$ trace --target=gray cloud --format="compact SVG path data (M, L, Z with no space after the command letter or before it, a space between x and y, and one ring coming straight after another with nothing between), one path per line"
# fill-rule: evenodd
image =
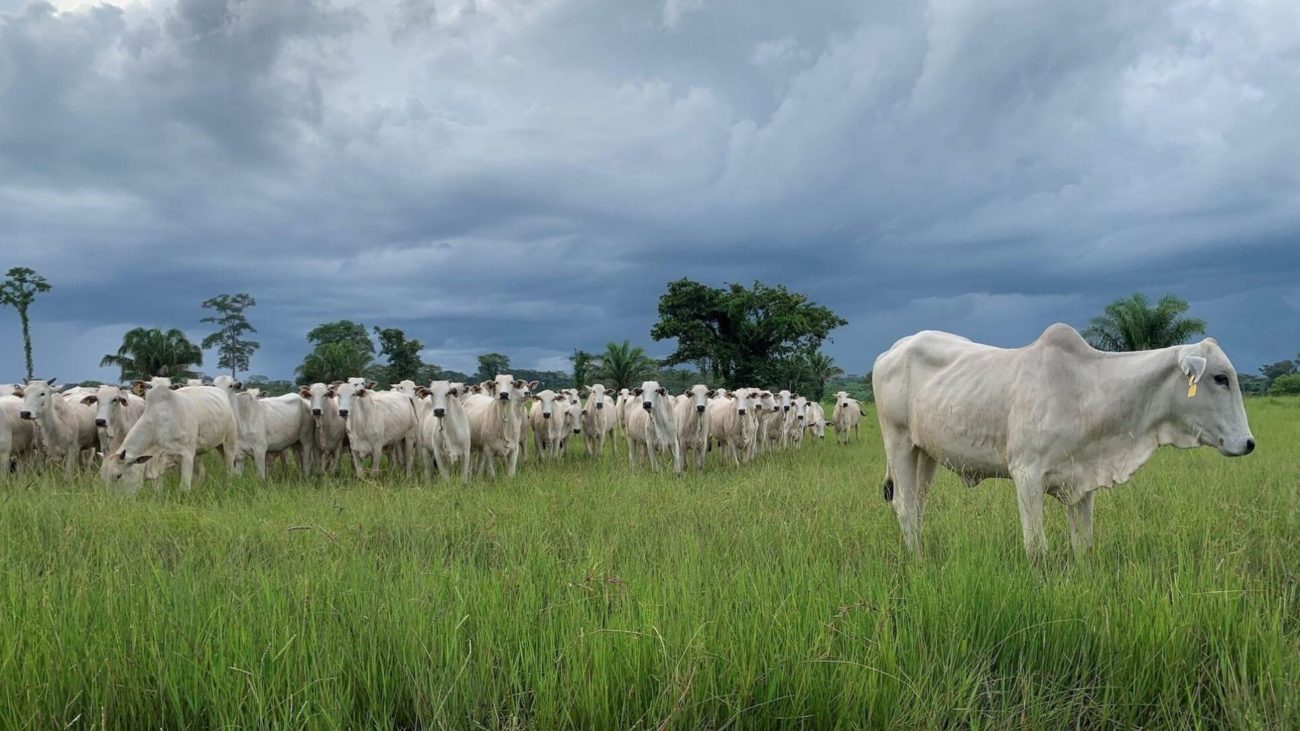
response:
M340 316L406 328L443 366L467 368L477 352L504 350L522 365L555 364L569 351L627 337L645 343L663 284L682 275L715 282L761 279L808 292L852 321L828 348L849 371L861 371L899 335L935 327L1009 346L1026 341L1055 319L1081 325L1108 300L1137 289L1186 296L1244 370L1300 350L1300 249L1299 42L1296 4L964 2L802 3L670 0L660 4L414 0L349 5L318 0L173 0L71 7L0 2L0 266L33 265L57 286L34 307L37 364L66 378L96 376L98 359L132 325L180 326L199 336L199 301L220 291L251 291L262 342L253 371L286 376L301 357L310 326ZM16 317L0 313L0 381L20 372Z

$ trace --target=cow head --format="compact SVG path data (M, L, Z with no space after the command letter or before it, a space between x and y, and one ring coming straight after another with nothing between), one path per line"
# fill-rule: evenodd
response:
M805 397L795 395L792 405L798 421L803 422L806 420L808 401Z
M437 418L442 418L446 415L449 402L459 398L463 388L463 384L455 384L444 380L431 382L429 387L425 391L430 399L433 415Z
M701 384L697 384L687 389L683 395L687 397L694 405L695 410L699 413L706 412L708 401L716 393L706 386Z
M355 410L358 400L369 399L372 389L365 383L354 383L350 381L331 388L338 401L338 413L341 418L347 419L350 413Z
M740 388L731 392L728 396L734 399L736 403L737 413L743 416L753 413L759 402L759 390L752 388Z
M585 387L589 395L589 399L588 403L598 410L603 410L604 406L606 387L602 384L593 384Z
M754 398L756 402L756 406L759 412L776 412L782 410L777 398L771 391L759 391L755 389Z
M22 388L15 391L15 395L23 397L23 405L19 415L23 420L36 420L41 415L49 412L53 407L53 399L60 398L59 393L53 386L54 379L38 379L29 381Z
M119 386L103 385L97 389L96 393L87 395L81 399L81 403L96 407L95 427L100 428L107 428L118 408L127 404L127 396Z
M563 415L565 421L566 427L571 430L574 434L580 434L582 427L582 417L584 412L580 400L574 399L570 399L567 404L563 404L558 407ZM570 395L576 395L576 390L575 393Z
M1166 440L1177 446L1209 446L1217 448L1224 456L1243 456L1252 453L1256 445L1247 420L1237 374L1231 363L1216 341L1208 338L1199 343L1175 348L1177 355L1177 370L1170 375L1176 380L1173 412L1180 434Z
M548 388L534 395L538 405L537 407L543 419L552 419L555 413L557 401L561 403L565 403L561 396Z
M667 390L656 381L646 381L638 388L634 389L632 393L640 402L642 408L649 412L653 412L656 406L660 404L663 398L667 394Z

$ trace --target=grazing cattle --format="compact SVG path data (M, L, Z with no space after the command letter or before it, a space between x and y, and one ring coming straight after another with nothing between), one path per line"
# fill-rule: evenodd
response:
M787 430L786 441L788 445L796 448L801 447L807 419L808 407L808 399L796 394L793 399L787 422Z
M433 381L427 389L417 389L417 395L428 402L428 408L421 412L420 440L426 480L431 477L431 467L435 465L443 480L449 480L451 466L460 462L462 483L469 483L472 453L469 417L461 398L465 389L464 385L445 381Z
M739 466L743 457L747 462L752 456L752 447L757 432L758 422L754 411L758 404L759 389L741 388L729 393L722 397L712 399L707 406L710 435L717 443L719 450L725 450L734 466Z
M411 474L418 432L417 415L413 397L391 391L375 391L369 384L374 382L355 383L358 379L349 379L348 383L341 384L334 388L338 401L338 414L345 421L352 461L358 478L364 475L364 459L371 458L370 475L377 478L385 448L392 447L394 462L400 464L407 475Z
M525 420L525 406L538 382L518 380L507 374L502 374L480 385L482 393L471 396L464 404L470 421L472 453L479 462L478 471L486 469L492 478L496 477L495 459L500 457L505 465L509 477L516 475Z
M82 450L95 450L99 445L94 423L95 413L91 407L65 399L53 386L53 379L30 381L17 392L23 399L21 418L34 421L39 431L39 439L48 458L63 465L65 477L71 477L76 472Z
M315 452L318 456L322 473L332 474L337 471L343 453L347 448L347 432L345 420L339 415L337 398L333 386L318 382L310 385L300 387L298 395L308 405L310 413L315 424Z
M860 438L860 424L862 416L861 405L844 391L838 391L836 395L835 405L833 410L832 421L836 435L837 443L848 444L851 435Z
M95 409L94 424L97 432L100 451L106 454L118 450L130 429L143 413L145 406L145 400L118 386L110 385L101 385L95 392L81 397L80 402Z
M647 381L633 391L634 400L641 406L630 410L626 417L627 421L626 431L629 450L629 464L636 468L638 461L638 452L644 454L654 472L659 472L657 453L666 451L671 453L674 473L680 475L683 469L674 404L674 400L667 396L667 391L655 381Z
M547 389L534 395L529 414L529 418L539 459L553 459L559 455L560 445L568 432L567 418L568 400L563 394Z
M258 479L265 479L267 456L281 453L289 449L297 450L300 469L304 475L310 474L315 450L315 425L307 405L298 395L293 394L272 398L260 398L256 389L244 390L241 382L225 375L215 378L212 385L223 390L230 399L239 431L238 450L235 461L235 474L241 474L243 457L252 457Z
M823 407L819 402L813 401L808 402L808 414L804 428L811 430L814 436L819 439L823 439L825 435L826 420Z
M1025 549L1032 558L1047 551L1042 512L1045 494L1054 496L1066 506L1073 550L1082 554L1091 544L1093 492L1126 482L1162 446L1185 448L1210 445L1229 457L1249 454L1255 449L1236 372L1215 340L1148 351L1117 353L1096 351L1070 326L1055 323L1030 345L1017 349L994 348L946 333L927 331L901 339L876 360L872 378L887 461L885 496L893 505L908 548L917 553L925 499L936 466L943 464L970 486L988 478L1009 478L1015 481Z
M783 419L779 398L769 390L752 389L754 393L755 403L752 417L755 421L756 425L755 437L752 441L749 451L751 457L761 451L772 450L779 442Z
M212 449L221 449L228 472L232 471L238 443L238 429L229 399L223 390L208 386L178 388L154 387L142 381L135 381L132 391L138 395L144 392L146 405L143 415L128 432L121 446L105 457L101 469L101 476L109 487L123 484L130 493L138 489L144 473L131 467L154 459L165 466L172 459L179 462L181 487L188 490L192 483L196 457Z
M35 422L21 418L23 408L23 399L12 394L0 395L0 480L7 479L12 469L34 467L38 448Z
M679 446L683 460L689 460L691 455L695 456L696 471L703 471L705 457L708 450L710 427L708 408L709 401L716 393L705 385L697 384L678 397L676 403L676 417L679 439Z
M583 419L583 427L588 456L602 455L606 441L613 430L617 420L615 403L606 393L606 388L603 384L587 385L588 395L587 404L582 411Z

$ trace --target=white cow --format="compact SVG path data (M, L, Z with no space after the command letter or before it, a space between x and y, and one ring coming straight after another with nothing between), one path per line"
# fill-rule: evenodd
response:
M334 388L338 401L338 414L345 421L352 460L358 478L364 475L363 461L367 458L372 459L370 473L373 478L379 475L382 456L386 447L392 447L394 462L400 464L407 475L411 474L418 432L417 411L412 397L398 392L373 390L368 381L358 385L351 380Z
M39 430L40 442L49 459L63 464L65 477L71 477L76 472L82 451L97 449L98 439L94 424L95 410L78 402L71 402L52 386L54 379L30 381L17 392L23 399L21 418L34 421Z
M100 474L110 488L122 483L129 493L138 490L144 472L130 468L155 459L164 464L175 459L179 462L181 487L188 490L192 483L196 457L212 449L221 449L228 474L232 471L238 443L238 429L229 399L222 390L208 386L175 388L157 387L142 381L136 381L131 389L137 395L144 394L146 405L144 413L128 432L121 446L104 458Z
M629 450L629 464L635 468L639 462L638 453L643 454L649 462L653 471L659 472L657 452L671 452L674 473L680 475L684 469L679 441L674 401L657 381L647 381L632 392L638 406L631 408L627 414L627 426L626 431Z
M12 394L0 395L0 480L7 479L12 469L29 469L35 466L38 448L35 421L21 419L20 415L23 409L23 399Z
M862 416L862 411L860 403L851 397L844 391L838 391L836 395L832 417L832 421L836 435L837 443L848 444L851 435L860 438L860 424Z
M337 471L342 455L348 448L346 422L338 413L338 403L334 388L341 384L328 385L319 382L299 387L298 395L308 406L315 425L316 453L322 474L333 474Z
M258 479L265 479L267 456L278 454L290 449L297 450L302 475L310 475L315 451L315 425L306 402L296 394L270 398L260 398L257 389L243 390L243 384L229 376L222 375L214 379L213 386L226 392L234 411L239 432L238 451L235 462L235 474L241 474L243 457L252 457Z
M942 464L971 486L987 478L1009 478L1015 481L1025 549L1030 556L1041 556L1047 549L1042 512L1045 494L1054 496L1066 506L1073 548L1080 554L1090 546L1094 490L1124 483L1162 446L1212 446L1228 457L1248 454L1255 449L1235 369L1215 340L1148 351L1121 353L1097 352L1069 325L1054 324L1029 346L1017 349L994 348L946 333L927 331L902 339L877 359L873 370L876 404L887 460L885 495L893 504L908 548L917 553L925 499L936 466Z
M420 428L420 443L423 455L425 477L430 479L431 463L435 464L444 481L449 479L451 466L459 461L461 468L461 483L468 483L470 475L472 452L470 420L461 397L465 389L464 384L452 383L444 380L432 382L427 389L417 389L417 395L428 401L430 407L422 412Z
M795 395L792 402L791 411L787 420L787 431L786 440L788 445L794 448L801 447L806 424L809 404L808 399L802 396Z
M529 412L529 420L532 428L533 438L539 459L547 460L556 458L559 454L560 446L568 431L566 420L567 399L563 394L548 389L535 393Z
M482 393L471 396L465 403L471 426L471 445L481 473L485 468L492 478L496 477L495 459L499 457L505 464L508 476L516 475L526 415L526 404L538 382L518 380L507 374L500 374L493 380L480 384Z
M757 433L758 423L755 412L758 405L759 389L742 388L729 392L725 396L712 399L708 406L710 436L716 441L720 451L725 449L727 455L734 466L739 466L742 460L748 461L752 456L752 448Z
M82 396L80 402L95 409L94 424L97 431L100 451L106 454L116 450L120 447L130 429L143 413L145 406L145 400L131 393L126 389L113 385L101 385L93 393Z
M605 443L614 429L617 419L615 401L606 395L606 387L602 384L587 385L588 394L587 405L582 409L584 433L588 457L603 455Z
M691 455L695 456L696 471L703 471L705 458L709 446L710 420L707 407L715 392L705 385L697 384L678 397L676 403L676 418L681 452L684 460L689 460Z
M824 409L820 403L815 401L808 402L808 415L805 426L819 439L824 439L826 423Z

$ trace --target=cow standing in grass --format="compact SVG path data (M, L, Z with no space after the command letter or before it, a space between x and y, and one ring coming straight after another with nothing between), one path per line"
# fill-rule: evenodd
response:
M876 405L887 461L885 495L895 510L907 546L916 554L927 492L936 467L943 464L970 486L988 478L1008 478L1015 481L1025 550L1033 558L1047 552L1042 513L1045 494L1058 498L1066 507L1073 549L1082 554L1091 544L1093 492L1126 482L1163 445L1185 448L1210 445L1229 457L1250 454L1255 448L1235 370L1215 340L1148 351L1117 353L1094 350L1071 326L1056 323L1026 348L1006 349L978 344L951 334L927 331L902 339L876 360L873 372Z

